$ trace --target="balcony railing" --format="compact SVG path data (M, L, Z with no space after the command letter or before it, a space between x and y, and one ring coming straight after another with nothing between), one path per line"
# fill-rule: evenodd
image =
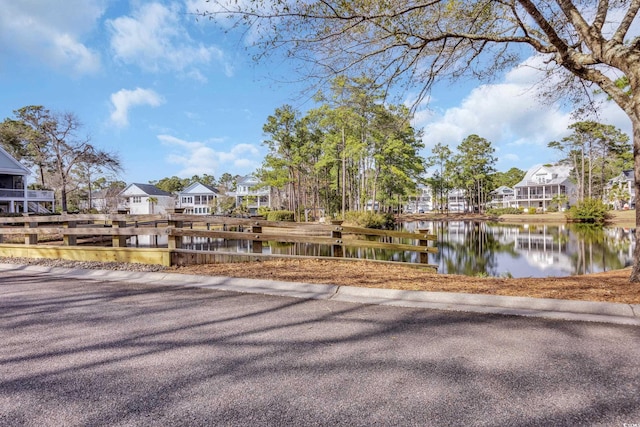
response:
M27 190L27 196L28 200L35 201L54 201L54 192L49 190ZM24 199L24 190L20 189L0 189L0 198L7 199Z
M551 194L544 194L546 195L541 194L521 195L517 195L517 199L520 200L550 200L554 197L558 195L558 193L555 193ZM566 195L562 193L560 195L564 196Z

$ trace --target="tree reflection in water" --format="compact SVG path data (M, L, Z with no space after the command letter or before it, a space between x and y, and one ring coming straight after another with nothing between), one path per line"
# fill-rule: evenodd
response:
M439 272L475 276L484 276L540 277L584 274L619 269L632 264L632 257L634 242L634 230L611 227L606 228L571 224L555 225L533 224L510 225L497 223L470 221L435 222L404 223L404 229L413 231L418 228L427 228L436 233L439 253L432 257L433 262L439 265Z
M437 236L436 246L439 253L429 255L429 263L438 265L438 272L474 276L542 277L574 275L619 269L631 265L634 243L634 229L566 224L559 225L531 224L510 225L498 223L471 221L422 221L402 224L399 229L412 232L422 228ZM344 257L419 263L419 256L417 252L345 247ZM331 246L303 243L287 244L271 242L265 242L262 253L317 256L322 257L331 256ZM185 244L186 248L200 250L250 252L250 243L246 241L225 241L221 239L204 239L194 238ZM407 240L402 243L415 244L415 240Z

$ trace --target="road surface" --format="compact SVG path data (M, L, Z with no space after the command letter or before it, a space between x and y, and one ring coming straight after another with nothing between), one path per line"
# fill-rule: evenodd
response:
M173 286L54 278L25 272L1 272L0 285L0 426L177 426L181 425L270 426L417 426L464 425L519 426L640 425L640 327L467 313L246 294Z

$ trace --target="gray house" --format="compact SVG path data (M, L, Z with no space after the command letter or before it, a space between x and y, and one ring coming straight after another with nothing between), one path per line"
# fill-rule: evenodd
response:
M54 192L46 190L27 190L27 178L30 174L29 170L9 154L9 153L0 146L0 212L9 213L26 213L30 212L41 213L48 213L54 210Z

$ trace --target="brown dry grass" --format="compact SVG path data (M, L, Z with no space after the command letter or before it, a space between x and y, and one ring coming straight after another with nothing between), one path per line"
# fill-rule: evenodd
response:
M409 267L388 265L365 262L345 262L329 260L275 260L252 263L198 265L172 268L175 272L187 274L214 275L340 285L393 289L472 293L515 296L640 304L640 284L629 284L630 269L580 276L539 278L478 278L459 275L435 274Z

